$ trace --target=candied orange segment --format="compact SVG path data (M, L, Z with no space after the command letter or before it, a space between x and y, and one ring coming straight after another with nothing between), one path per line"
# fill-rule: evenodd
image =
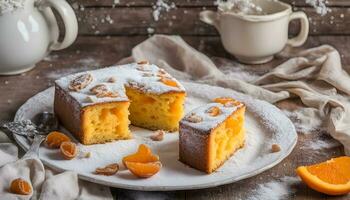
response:
M126 165L126 162L133 162L146 163L159 161L159 157L158 156L153 154L150 148L143 144L142 143L139 147L137 152L133 154L127 156L123 158L123 164Z
M165 77L161 77L160 81L164 84L172 87L178 87L178 85L176 81L170 79Z
M216 106L212 107L207 110L207 112L210 116L215 117L221 114L221 112L220 108L219 108Z
M62 155L65 159L70 160L77 156L78 151L77 147L75 143L71 142L67 141L69 142L63 142L60 146L60 151Z
M28 195L32 193L32 188L30 184L26 181L24 179L18 178L11 182L10 189L11 193L23 195Z
M148 178L154 175L159 172L162 166L160 162L159 161L155 162L142 163L138 162L130 162L126 161L125 164L129 171L135 175L136 176L142 178Z
M309 166L302 166L297 168L297 173L304 182L311 188L319 192L330 195L341 195L346 194L350 192L350 157L344 156L342 157L334 158L325 162Z
M47 136L45 141L47 146L50 148L59 148L62 143L64 142L71 141L69 137L66 135L62 133L57 131L50 132Z
M228 103L235 103L236 101L235 99L228 97L221 97L213 99L213 102L220 103L224 105Z

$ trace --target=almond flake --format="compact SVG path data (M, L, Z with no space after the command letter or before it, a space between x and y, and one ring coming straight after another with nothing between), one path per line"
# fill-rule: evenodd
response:
M168 73L163 69L159 69L158 74L161 74L166 75Z
M119 96L120 95L116 92L107 91L109 92L105 92L97 94L96 93L96 97L101 98L110 97L111 98L115 98Z
M139 62L136 64L140 65L144 65L149 64L149 61L145 60Z
M273 144L271 147L271 152L274 153L281 151L281 147L277 144Z
M215 117L221 114L221 112L220 108L216 107L218 106L214 106L210 108L205 112L208 113L210 116Z
M163 130L159 130L155 132L154 135L150 136L150 138L154 141L161 141L165 138L164 137L165 132Z
M113 164L108 165L102 168L98 168L95 170L95 174L109 176L113 175L117 173L119 169L119 165L117 163L113 163Z
M75 91L77 92L85 88L92 82L93 78L91 74L87 73L87 74L80 75L70 82L69 88L71 91Z
M133 81L130 81L129 84L130 86L138 89L142 89L146 86Z
M114 77L112 77L108 79L108 82L110 83L114 83L118 80Z
M202 117L199 116L193 113L185 119L187 120L185 121L188 121L192 123L198 123L203 121Z
M97 85L90 89L91 92L97 96L95 97L102 98L109 97L114 98L119 96L120 95L116 92L109 91L108 87L106 85L102 84L98 85Z
M97 94L101 93L108 92L108 90L107 86L103 84L98 84L100 85L97 85L90 89L90 93L91 92L96 95Z

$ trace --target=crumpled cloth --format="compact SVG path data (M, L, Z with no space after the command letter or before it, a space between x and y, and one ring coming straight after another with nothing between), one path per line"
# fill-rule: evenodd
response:
M132 57L123 61L133 60L138 61L147 60L163 68L176 78L182 80L190 80L229 88L252 96L259 99L272 103L293 97L299 97L305 106L318 111L320 115L324 116L326 129L329 134L334 138L343 144L346 154L350 156L350 75L342 68L341 57L336 49L328 45L324 45L314 48L301 51L291 52L282 52L281 56L287 57L288 60L265 73L248 82L238 78L231 76L224 72L209 58L189 45L180 36L154 35L138 45L132 51Z
M18 149L16 145L14 145L4 133L0 131L0 200L30 200L28 199L37 200L35 199L43 200L87 200L85 199L94 200L113 200L109 187L103 186L85 181L79 180L77 174L71 171L56 174L51 170L45 167L36 155L26 156L18 160ZM33 191L31 195L18 195L10 193L9 190L11 182L17 178L21 178L27 181L31 184Z

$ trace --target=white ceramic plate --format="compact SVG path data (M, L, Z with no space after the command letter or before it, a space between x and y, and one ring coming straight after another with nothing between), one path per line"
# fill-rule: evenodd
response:
M248 96L223 88L199 84L184 82L188 95L185 105L187 112L195 107L208 102L215 97L226 96L231 96L245 103L247 107L246 118L246 125L247 135L245 147L239 151L214 173L208 175L187 166L178 161L178 133L171 133L167 134L164 140L160 142L151 141L149 137L153 132L143 129L135 127L131 127L134 137L134 139L103 144L86 146L79 144L79 148L82 153L79 157L69 161L63 160L57 150L48 149L43 145L40 150L40 157L44 164L58 171L72 170L77 172L80 178L89 181L113 187L138 190L153 191L182 190L206 188L235 182L258 174L276 165L289 155L297 141L297 135L294 127L291 121L276 107L266 102L254 99ZM159 155L164 166L159 173L152 177L147 179L139 179L134 177L128 170L122 169L115 175L111 176L104 176L96 175L92 173L97 167L101 167L111 163L120 162L121 158L126 155L135 152L139 144L144 143L151 147L154 152ZM16 113L15 120L31 119L35 114L45 111L52 111L54 88L52 87L36 95L28 100ZM16 136L15 138L19 145L27 150L29 146L28 142L24 137ZM271 153L271 144L279 144L282 150L277 153ZM91 158L83 158L84 152L91 152ZM62 128L63 131L70 135L67 131Z

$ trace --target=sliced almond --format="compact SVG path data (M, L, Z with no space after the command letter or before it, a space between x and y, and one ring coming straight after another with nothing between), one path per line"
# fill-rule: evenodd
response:
M149 61L145 60L139 62L136 64L140 65L144 65L149 64Z
M108 87L106 85L102 84L98 85L97 85L90 89L91 92L97 96L95 97L102 98L109 97L114 98L119 96L120 95L116 92L109 91Z
M281 150L281 149L280 145L276 144L273 144L271 147L271 152L274 153L282 151Z
M117 173L119 169L119 165L117 163L113 163L101 168L97 168L95 171L95 174L109 176L113 175Z
M199 123L203 121L203 118L193 113L187 117L186 118L185 120L190 122L193 123Z
M222 113L219 107L215 106L214 106L210 108L205 112L208 113L210 116L215 117L221 114Z
M108 97L111 98L115 98L119 96L120 95L116 92L107 91L109 92L105 92L96 94L96 97L100 98L104 98Z
M164 138L165 131L161 130L159 130L155 132L154 135L150 136L150 138L154 141L162 141Z
M107 86L103 84L98 84L100 85L97 85L90 89L90 93L91 92L96 95L97 94L105 92L108 92L108 88Z
M109 83L113 83L117 82L117 79L114 77L110 77L108 80Z
M76 92L81 90L85 88L92 82L93 78L91 74L87 73L88 74L84 74L77 77L73 80L70 82L69 89L72 91L76 91Z

